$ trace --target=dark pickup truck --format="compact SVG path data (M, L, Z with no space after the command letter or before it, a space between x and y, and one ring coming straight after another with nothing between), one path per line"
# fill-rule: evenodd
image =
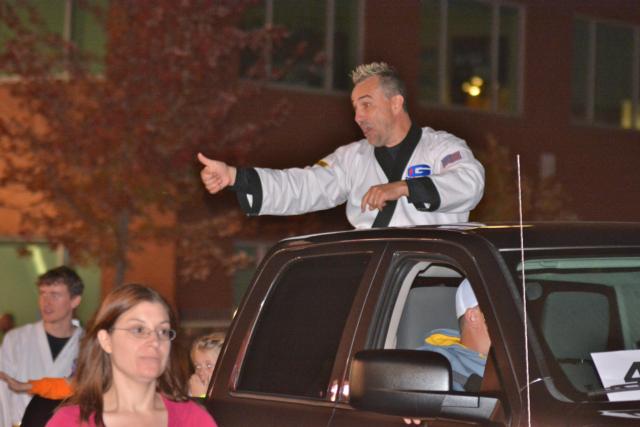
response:
M210 386L206 405L221 426L402 426L406 417L429 426L485 425L500 426L640 426L640 224L621 223L519 224L515 225L467 225L359 230L286 239L275 246L263 260L230 328ZM451 369L446 358L436 353L416 350L430 331L437 328L457 328L454 299L455 288L465 278L470 281L486 320L492 343L478 392L458 392L451 390ZM612 377L605 379L594 353L607 356L604 367Z

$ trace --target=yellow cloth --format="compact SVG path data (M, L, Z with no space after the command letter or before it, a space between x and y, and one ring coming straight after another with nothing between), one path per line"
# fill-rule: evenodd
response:
M437 346L449 346L457 344L463 346L460 342L460 338L458 337L451 336L444 334L436 333L429 336L425 339L425 343Z

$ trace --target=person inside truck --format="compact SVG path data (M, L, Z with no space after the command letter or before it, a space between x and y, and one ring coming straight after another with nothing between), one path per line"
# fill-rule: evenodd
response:
M458 287L455 297L455 305L460 331L449 329L438 329L431 331L425 339L425 344L417 349L421 350L437 352L448 358L452 368L452 387L454 391L462 391L475 392L479 391L491 342L483 313L480 309L475 295L468 280L464 279Z

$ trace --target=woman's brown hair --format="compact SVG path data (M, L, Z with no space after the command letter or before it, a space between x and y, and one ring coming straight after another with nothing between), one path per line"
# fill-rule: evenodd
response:
M107 295L89 324L86 333L82 339L78 359L78 363L74 381L74 394L66 403L79 405L80 411L80 422L88 422L91 415L95 414L94 421L97 426L104 426L103 415L103 396L112 385L112 374L110 357L99 344L97 336L99 331L104 330L110 331L120 316L141 302L160 303L168 313L171 328L175 330L177 326L176 318L169 304L158 292L146 286L138 284L129 284L117 288ZM186 401L188 397L186 387L186 376L172 348L167 366L157 381L157 390L170 399L176 401Z

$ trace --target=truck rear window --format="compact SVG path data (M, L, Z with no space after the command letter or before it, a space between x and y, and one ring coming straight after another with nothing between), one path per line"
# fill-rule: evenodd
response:
M371 258L371 253L354 253L305 258L289 263L278 277L270 291L260 315L243 364L237 390L310 398L324 399L327 392L334 360L344 326L363 275Z

